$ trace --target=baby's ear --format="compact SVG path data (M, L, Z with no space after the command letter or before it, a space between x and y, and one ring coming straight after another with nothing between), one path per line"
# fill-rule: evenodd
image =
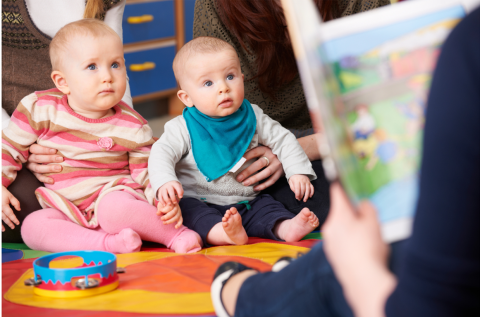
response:
M70 94L70 90L66 80L65 77L62 72L58 71L54 71L51 73L51 77L56 87L63 93L67 95Z
M186 91L182 90L179 90L177 93L178 98L188 107L192 107L194 105L193 102Z

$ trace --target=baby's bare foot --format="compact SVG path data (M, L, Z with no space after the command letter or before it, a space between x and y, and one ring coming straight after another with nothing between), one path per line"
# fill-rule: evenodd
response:
M180 233L175 239L172 244L171 248L177 253L193 253L201 250L202 246L202 242L201 238L199 234L189 229L187 229Z
M237 245L242 245L247 243L248 237L244 228L242 224L242 219L236 208L233 207L227 210L222 220L222 225L225 232L227 236L227 240L230 240L229 243Z
M276 236L288 242L296 242L303 238L307 234L309 233L319 225L319 221L316 215L307 208L305 208L292 219L286 220L277 225L275 232Z

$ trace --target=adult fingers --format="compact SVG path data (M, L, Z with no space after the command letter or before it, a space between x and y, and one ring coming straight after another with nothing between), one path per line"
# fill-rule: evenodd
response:
M256 186L254 188L255 191L261 191L273 185L283 174L283 169L272 174L267 180Z
M5 232L5 228L2 223L2 232Z
M35 154L40 154L51 155L56 153L57 151L57 150L39 145L35 143L31 145L29 149L30 153Z
M40 182L50 184L54 184L54 182L53 178L46 176L42 174L37 173L33 173L34 175Z
M271 175L273 171L269 168L267 168L261 173L265 176L263 177L259 178L260 174L254 174L263 168L267 167L267 162L265 159L261 158L259 159L258 159L253 163L236 176L237 181L242 182L243 185L248 186L257 182L262 179Z
M315 190L313 184L310 183L310 199L313 195Z
M62 171L62 166L58 164L38 164L34 162L28 162L27 164L27 168L31 171L35 173L43 174L46 173L54 173Z
M364 200L363 202L362 200L358 206L358 215L363 218L376 221L378 221L377 219L378 215L376 210L374 206L370 201Z
M60 163L64 161L64 159L62 156L56 155L33 154L31 154L28 159L29 162L38 163L38 164L55 163Z
M257 157L264 156L268 151L272 152L271 151L268 147L262 146L258 146L246 152L243 157L247 160L249 160Z
M330 231L335 231L336 225L341 226L348 221L352 221L356 217L356 213L343 189L339 183L335 182L336 183L331 184L330 189L331 205L329 213L322 229L322 233L326 231L326 235L328 235Z

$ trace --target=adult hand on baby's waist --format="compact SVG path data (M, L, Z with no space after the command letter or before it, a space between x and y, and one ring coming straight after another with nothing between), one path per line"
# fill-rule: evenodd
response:
M26 167L32 172L39 181L44 183L53 184L54 180L50 177L42 175L48 173L56 173L62 171L62 166L58 164L47 164L50 163L59 163L63 162L63 157L57 154L56 156L57 150L41 146L35 143L29 149L30 154L28 160Z
M254 191L261 191L273 185L278 179L284 175L283 166L275 154L271 150L271 149L265 146L259 146L246 152L244 156L246 160L256 159L256 161L236 176L237 181L242 183L245 186L249 186L263 180L266 180L254 187Z

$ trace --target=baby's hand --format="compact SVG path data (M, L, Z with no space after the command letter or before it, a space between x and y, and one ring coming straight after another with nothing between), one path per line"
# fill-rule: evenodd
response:
M170 181L161 186L158 190L157 193L159 204L162 204L162 207L169 205L173 205L179 202L179 200L183 197L183 193L184 193L182 185L177 181Z
M10 206L11 203L17 211L21 210L19 201L11 194L5 186L2 186L2 219L11 229L15 228L14 222L17 226L20 224L13 211ZM2 223L2 232L4 232L5 228Z
M302 175L298 174L299 175L294 175L290 177L289 181L288 181L291 189L295 194L295 198L300 201L303 197L303 201L305 202L314 195L314 188L309 179L306 175Z
M175 226L176 230L177 229L182 225L183 221L183 219L180 207L179 207L178 203L176 203L172 205L166 205L162 207L160 201L157 206L157 215L161 216L162 215L161 219L163 222L163 224L169 224L174 222L177 221L177 223Z

